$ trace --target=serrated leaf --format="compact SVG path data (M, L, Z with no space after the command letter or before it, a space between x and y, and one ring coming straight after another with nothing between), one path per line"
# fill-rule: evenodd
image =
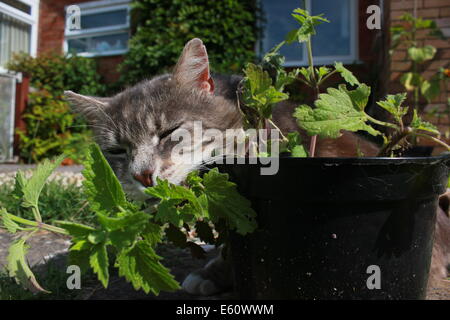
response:
M82 237L86 237L92 232L96 231L96 229L89 226L77 223L66 221L55 221L55 223L59 224L61 228L65 229L71 236L77 238Z
M403 102L405 101L407 96L406 93L399 93L401 94L392 95L388 95L384 101L381 101L377 102L378 105L387 111L392 115L393 115L397 122L400 123L403 116L407 114L408 110L408 107L402 107Z
M413 118L410 124L410 125L413 129L426 131L438 135L440 135L440 133L438 129L432 124L428 122L424 121L418 116L417 111L418 110L414 110Z
M426 45L426 46L420 48L416 47L412 47L408 49L408 54L411 60L412 60L418 63L422 63L425 61L433 59L436 53L436 48L430 45Z
M234 229L239 233L244 235L255 230L257 226L255 219L256 215L255 211L251 207L251 203L245 198L240 195L236 188L236 184L228 180L228 175L220 173L216 167L205 174L203 178L203 182L208 201L208 208L210 216L213 222L217 221L219 218L223 218L228 222L230 227Z
M131 246L134 242L139 234L145 229L149 219L149 215L143 212L137 212L133 213L130 213L116 218L107 216L97 212L97 219L102 227L107 231L107 237L116 248L120 250L122 248ZM105 239L101 237L96 241L101 242L105 241Z
M315 27L325 22L330 22L327 19L322 17L322 14L317 16L311 16L308 11L298 8L293 11L292 17L301 25L299 29L294 30L289 33L286 40L289 44L295 41L301 42L299 43L308 41L311 36L316 34Z
M9 232L14 234L18 230L22 229L21 227L10 218L6 210L7 209L2 208L1 210L0 208L0 215L2 224Z
M109 262L105 243L100 243L92 246L90 251L89 262L91 267L96 274L99 280L106 289L109 281L109 272L108 268L109 266Z
M288 95L278 90L272 85L272 81L267 71L263 70L262 67L249 63L244 70L245 76L245 85L246 89L244 92L244 101L246 105L256 109L261 116L268 119L270 117L273 105L284 100L288 99Z
M162 232L162 227L156 224L149 222L148 222L142 232L142 237L152 246L154 246L158 243L162 241L162 236L163 230Z
M161 290L168 291L173 291L179 289L180 287L178 283L164 266L160 264L159 260L161 259L154 251L152 247L145 241L139 241L131 248L127 250L122 250L117 257L117 264L119 268L119 275L124 277L130 282L136 290L142 289L147 293L151 292L158 295Z
M346 82L350 84L351 85L360 85L360 83L356 77L354 76L352 72L345 68L341 62L335 62L335 64L334 66L336 71L339 72Z
M355 108L360 111L364 111L369 99L371 92L371 88L368 86L364 84L360 84L355 90L347 90L346 86L345 85L341 85L340 84L339 89L346 92L349 96L353 103Z
M292 157L303 158L308 157L308 152L305 147L306 146L301 145L297 145L292 148L291 155Z
M15 179L15 183L14 188L12 192L12 196L17 199L22 199L23 195L23 190L25 186L26 182L26 179L24 174L23 171L19 170L16 174Z
M90 255L93 244L86 239L80 240L72 239L73 243L69 250L69 265L75 265L79 266L83 273L88 270L90 266Z
M31 178L23 185L23 181L19 182L20 185L22 185L22 207L38 207L38 199L43 187L45 184L47 179L51 174L60 164L64 158L64 155L59 155L53 162L47 159L37 166ZM20 180L24 179L18 176Z
M316 108L313 109L306 105L299 106L295 111L294 115L297 119L297 122L300 127L307 131L309 135L318 135L324 138L336 138L340 136L342 130L353 131L363 130L373 135L381 134L367 124L367 116L360 108L359 103L354 103L351 98L348 90L341 86L339 89L329 88L326 94L320 94L318 99L315 103ZM358 94L362 94L365 90L360 90Z
M16 282L26 288L33 292L39 291L43 292L50 293L50 292L42 288L37 281L26 260L26 254L29 247L26 244L24 239L16 239L11 245L9 249L9 254L7 258L8 264L8 268L9 276L15 278Z
M119 207L127 207L129 206L119 181L112 170L97 144L91 145L89 154L84 164L85 167L82 173L85 178L83 182L85 193L89 201L91 208L95 211L110 212L112 213L117 212Z

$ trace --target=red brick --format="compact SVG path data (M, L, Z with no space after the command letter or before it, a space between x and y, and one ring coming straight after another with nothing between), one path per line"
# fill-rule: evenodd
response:
M413 9L414 7L414 1L412 0L400 0L402 1L392 2L391 3L391 9L394 10L398 10ZM422 0L417 0L417 8L421 8L423 7L422 2ZM426 2L431 0L425 0L425 2Z
M407 54L405 50L396 50L392 55L391 57L392 61L402 61L406 60Z
M405 71L410 70L411 66L411 63L409 62L392 62L391 66L391 70L394 71Z
M444 7L439 9L440 11L440 17L446 17L450 16L450 7Z
M428 8L430 9L426 9L418 10L418 16L424 18L434 18L439 17L440 11L440 9L438 8Z
M437 49L446 48L450 48L450 40L446 39L445 40L437 39L429 39L431 40L426 40L425 43L427 45L431 45L437 48Z
M440 7L449 7L450 5L450 0L425 0L424 3L425 8Z

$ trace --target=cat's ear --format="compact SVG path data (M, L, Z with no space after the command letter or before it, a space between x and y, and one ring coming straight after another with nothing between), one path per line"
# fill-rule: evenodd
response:
M86 96L75 93L71 91L64 91L64 95L66 99L72 107L74 111L84 115L89 122L97 121L99 119L99 115L104 112L104 110L108 105L109 98L101 98Z
M214 93L214 82L210 75L208 55L207 54L206 48L201 40L195 37L186 44L180 57L175 67L173 75L176 81L181 85L199 89L209 93Z

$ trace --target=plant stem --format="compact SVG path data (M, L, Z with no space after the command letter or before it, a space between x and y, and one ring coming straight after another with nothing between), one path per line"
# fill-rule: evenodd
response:
M391 128L392 128L398 131L402 131L400 129L397 125L390 123L384 122L371 117L370 115L366 114L365 115L368 119L370 121L376 124Z
M414 132L413 135L422 137L427 138L441 145L447 149L447 151L450 151L450 146L448 145L444 142L432 136L426 134L418 133Z
M50 225L40 222L31 221L8 213L6 213L9 218L14 221L22 224L40 228L45 230L62 234L68 235L68 232L64 229Z
M397 134L392 137L391 141L382 147L379 152L377 156L389 156L392 151L393 147L397 145L404 139L413 132L412 131L409 127L405 129L405 130L397 132Z
M42 222L42 220L38 207L33 206L32 208L32 212L36 221L38 222Z
M318 87L319 86L324 83L327 79L336 73L338 72L335 70L333 70L333 71L329 73L329 74L322 78L320 82L318 83Z
M268 119L268 121L274 128L278 130L280 134L283 139L283 140L288 141L288 140L284 135L279 127L270 119Z
M313 55L312 52L312 43L311 36L309 36L308 39L307 43L308 55L309 69L310 67L311 82L313 83L313 87L315 91L315 95L314 100L315 102L318 98L319 90L319 85L317 81L314 69ZM317 135L311 137L310 143L309 154L310 158L315 156L315 152L317 140Z

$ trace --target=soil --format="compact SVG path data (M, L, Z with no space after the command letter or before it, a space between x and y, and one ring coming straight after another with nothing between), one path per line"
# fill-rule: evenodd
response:
M214 296L205 297L193 296L181 290L172 293L162 292L156 297L150 294L148 295L141 291L134 290L132 286L114 272L110 279L110 284L108 289L104 289L97 281L89 283L82 284L82 289L79 295L79 299L92 300L211 300L234 299L233 293L226 293ZM47 264L51 260L53 266L59 266L65 273L67 252L70 242L67 237L46 232L42 232L31 238L29 243L31 247L27 256L29 263L38 270ZM191 272L205 265L206 261L216 254L215 250L210 247L205 247L207 254L206 259L196 259L192 257L190 251L177 248L168 244L162 244L158 250L158 254L164 258L163 264L170 269L175 278L180 282ZM432 300L450 300L450 281L443 279L439 285L429 290L427 295L427 299ZM8 248L10 243L13 239L12 235L8 234L4 230L0 230L0 267L5 264Z

